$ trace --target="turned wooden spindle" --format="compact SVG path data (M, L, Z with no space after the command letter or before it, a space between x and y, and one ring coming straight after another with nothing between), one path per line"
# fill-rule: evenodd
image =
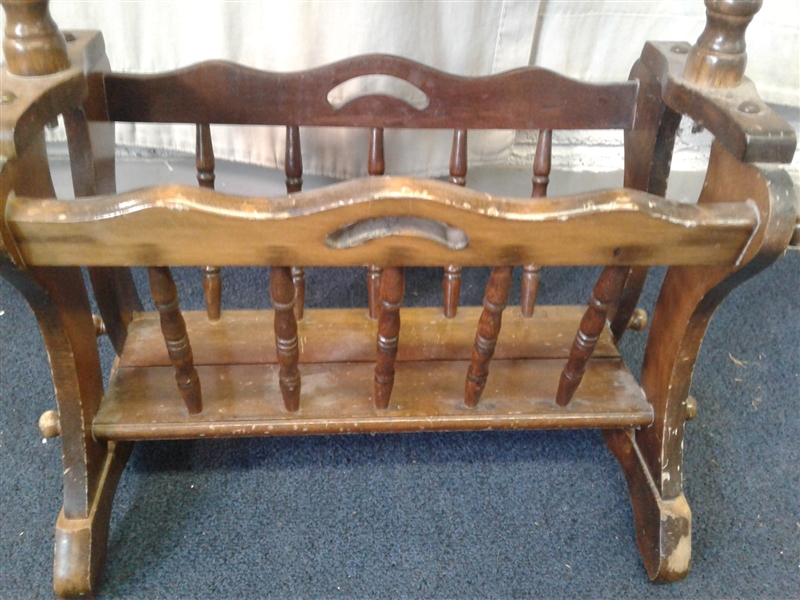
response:
M550 179L552 144L552 130L540 130L533 165L532 198L546 197ZM533 315L539 288L541 268L533 263L523 267L521 298L521 313L524 318L531 318Z
M70 63L67 54L66 41L50 14L48 0L5 0L1 2L6 16L5 36L2 44L8 72L14 75L25 76L39 76L50 75L67 69Z
M489 365L494 353L502 323L502 314L507 304L510 292L513 267L494 267L486 288L483 309L479 321L474 344L471 361L466 379L464 401L466 406L472 408L476 407L486 385L489 371Z
M377 348L377 359L374 376L374 384L375 406L379 409L387 409L394 382L395 370L395 363L398 347L400 327L400 310L403 300L405 283L404 278L404 269L400 267L389 267L384 270L380 286L380 298L381 308L378 323Z
M198 184L202 187L214 190L215 185L215 160L210 127L208 123L198 124L196 126L196 167ZM204 266L203 271L203 285L204 295L208 317L210 321L219 321L221 312L221 269L216 266Z
M697 85L713 88L735 88L741 83L747 62L745 36L746 29L753 17L762 6L762 0L705 0L707 21L705 28L688 54L683 75L686 80Z
M288 194L296 193L302 190L303 181L302 177L303 173L302 155L300 141L299 126L286 126L285 160L285 186ZM305 289L305 275L303 267L291 267L292 277L296 298L294 312L297 320L302 320L304 313Z
M193 362L193 356L185 323L179 305L179 300L176 287L170 271L168 267L148 267L148 273L151 292L156 308L159 313L161 326L169 357L175 370L175 376L180 394L190 414L199 414L202 410L201 388L199 378Z
M371 128L368 156L368 174L372 176L383 175L385 171L384 148L384 132L383 128ZM368 267L367 283L368 293L368 310L369 318L373 319L377 319L380 313L381 307L379 296L383 271L381 267L374 265Z
M570 352L567 363L561 374L555 402L562 407L568 404L581 382L586 366L594 351L601 333L606 323L606 318L610 309L619 301L626 279L628 271L627 267L616 266L605 268L598 279L587 309L582 319Z
M464 187L466 183L467 163L467 130L455 130L453 140L450 163L450 183ZM454 318L457 313L461 282L461 267L456 265L449 265L445 267L443 280L444 314L445 318Z
M281 392L286 410L292 412L299 410L299 403L301 384L298 366L299 352L297 330L297 321L294 313L295 297L295 290L292 279L290 267L272 267L270 271L270 292L272 304L274 311L274 328L279 369L279 381Z

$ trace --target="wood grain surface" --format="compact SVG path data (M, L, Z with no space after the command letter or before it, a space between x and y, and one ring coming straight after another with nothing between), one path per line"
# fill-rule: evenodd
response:
M646 425L652 421L652 412L635 380L620 359L593 359L588 365L584 382L567 408L557 407L553 401L563 360L520 360L496 361L482 401L474 410L463 406L463 383L468 361L398 362L393 393L387 410L376 409L373 397L373 366L365 363L310 364L303 369L303 394L298 412L286 413L279 388L277 365L229 365L198 367L204 386L204 413L188 417L172 380L171 368L117 368L92 430L99 439L153 439L242 436L509 429L626 427Z
M195 365L278 364L272 336L274 314L271 310L224 311L218 323L210 323L202 311L184 311L183 315L192 340ZM297 324L300 365L321 362L361 362L374 363L377 322L369 318L365 309L310 309ZM429 360L469 360L482 307L464 305L453 319L446 319L439 308L402 308L402 342L398 349L397 362ZM525 319L515 310L505 311L501 336L495 350L495 359L530 358L553 358L566 360L576 331L585 310L585 306L539 306L532 319ZM130 340L119 360L120 368L170 365L161 332L158 313L150 312L135 314L129 333ZM607 328L599 336L594 356L616 358L620 355Z
M265 265L352 266L374 264L385 266L438 266L450 264L496 266L528 264L559 265L710 264L735 261L752 233L758 216L747 202L701 206L679 204L636 190L607 190L561 198L528 199L493 196L443 182L400 177L370 177L337 184L322 189L275 198L237 197L195 187L168 185L105 197L64 202L10 197L6 219L26 264L110 266L153 265ZM417 225L401 228L404 235L386 233L386 219L393 226L410 215L438 226L447 237L434 241L426 230L416 234ZM373 232L371 241L333 250L329 247L356 223ZM196 245L196 239L206 239L208 243ZM465 239L466 245L451 242Z

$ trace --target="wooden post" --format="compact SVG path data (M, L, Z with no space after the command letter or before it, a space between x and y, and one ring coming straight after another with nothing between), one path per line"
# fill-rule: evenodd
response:
M462 129L454 132L450 164L450 183L464 187L466 183L467 165L467 130ZM444 316L448 318L454 318L457 312L461 283L461 266L451 264L445 267L443 280Z
M371 176L379 176L385 174L384 141L384 132L383 128L371 128L368 155L368 174ZM368 314L370 319L378 319L380 314L381 306L380 296L381 282L383 274L383 269L375 264L368 267L367 281L368 297Z
M284 167L286 189L288 194L301 192L303 183L303 168L299 126L286 126L285 163ZM305 295L305 276L304 267L291 267L291 272L295 293L295 299L294 312L296 320L302 320L304 315Z
M6 60L6 67L9 73L21 76L37 76L50 75L69 68L65 39L50 14L48 0L2 0L2 5L7 18L3 48Z
M747 59L746 55L745 30L756 13L761 8L762 0L705 0L707 18L706 27L689 53L684 72L685 79L694 84L714 88L733 88L740 84L744 73Z
M210 127L209 123L197 123L196 128L196 159L197 181L200 186L211 190L215 189L215 159ZM221 271L219 266L204 266L203 271L203 287L207 313L209 320L213 322L219 321L221 314Z
M533 167L532 191L531 198L537 198L546 197L550 179L552 144L552 130L545 129L539 131ZM541 268L533 263L523 266L521 302L520 308L523 318L532 318L539 287Z
M494 267L485 291L483 309L479 321L472 353L471 361L465 383L465 392L464 401L466 406L470 408L476 407L487 383L489 371L489 365L494 354L502 323L502 315L509 298L512 276L512 267Z

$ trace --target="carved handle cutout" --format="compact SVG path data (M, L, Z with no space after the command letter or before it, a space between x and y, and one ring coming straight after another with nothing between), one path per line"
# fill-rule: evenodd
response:
M425 110L431 103L426 93L408 81L389 75L372 74L359 76L346 80L329 91L327 95L327 101L336 111L356 99L364 96L381 95L393 97L404 102L419 111Z
M467 247L469 242L467 234L456 227L452 227L442 222L420 217L394 216L369 219L356 222L340 228L326 236L325 242L328 247L336 249L346 249L358 246L372 240L397 236L411 236L431 240L451 250L461 250Z

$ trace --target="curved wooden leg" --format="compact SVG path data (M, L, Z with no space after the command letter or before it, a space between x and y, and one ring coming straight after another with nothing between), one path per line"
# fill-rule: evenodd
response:
M683 444L689 391L696 359L708 325L716 309L730 291L771 264L788 244L793 227L794 196L792 182L785 172L741 163L719 144L714 142L707 177L700 203L751 201L762 219L737 264L709 267L673 267L668 270L654 312L643 363L641 385L654 411L653 424L638 431L614 431L606 433L606 441L625 472L632 498L638 543L648 572L653 580L672 581L685 577L689 569L691 549L691 514L683 494Z
M103 383L96 337L87 291L79 268L20 268L0 246L0 274L23 295L33 311L38 323L49 359L58 409L58 424L61 432L63 493L64 501L57 536L55 583L60 595L89 595L99 578L105 545L108 517L116 483L129 452L129 447L114 447L94 439L91 427L103 395ZM54 197L47 165L43 134L39 134L25 149L23 154L3 165L0 190L5 198L9 189L30 197Z
M659 492L636 441L633 430L618 430L603 431L606 443L619 462L627 480L632 501L637 542L647 572L651 580L662 582L671 582L683 579L689 573L691 553L691 511L683 493L669 499L664 499Z
M54 572L54 591L59 598L89 596L97 590L103 570L112 505L118 482L133 448L133 442L110 442L92 504L85 518L68 518L62 508L56 526Z

